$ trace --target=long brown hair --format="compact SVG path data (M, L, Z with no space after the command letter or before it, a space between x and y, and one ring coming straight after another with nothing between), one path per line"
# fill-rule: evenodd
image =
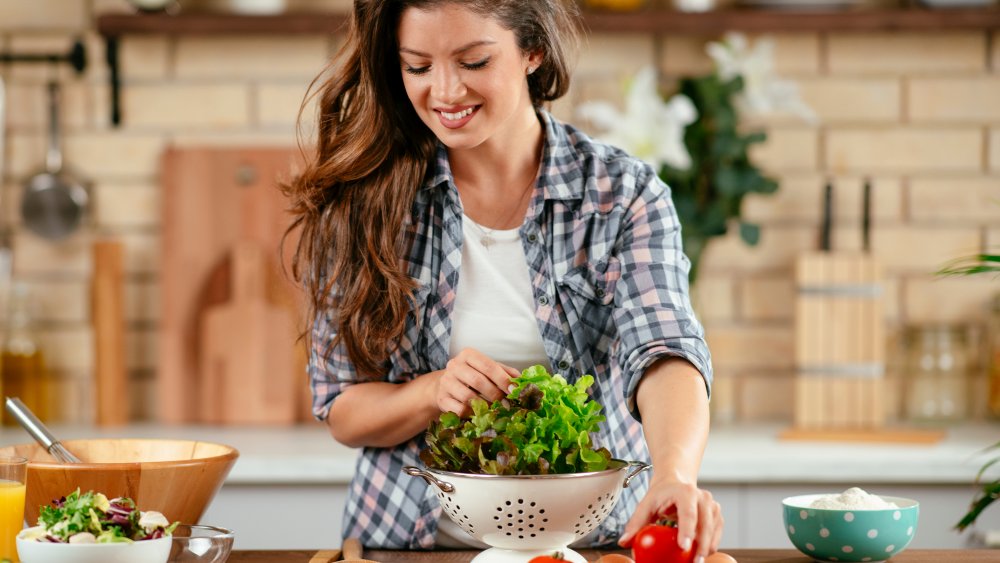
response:
M535 105L561 97L569 88L571 56L578 37L579 15L572 0L356 0L346 42L328 68L311 85L307 101L318 98L318 130L315 148L305 152L305 170L282 188L291 201L294 220L286 235L300 229L291 268L295 280L305 286L310 298L310 318L329 313L338 334L331 346L342 342L359 375L372 378L383 374L385 361L404 329L414 286L403 259L411 241L405 227L416 192L432 164L437 141L413 110L403 86L398 51L397 28L402 12L408 8L426 9L453 2L494 20L514 33L522 52L542 52L542 64L528 77L530 97Z

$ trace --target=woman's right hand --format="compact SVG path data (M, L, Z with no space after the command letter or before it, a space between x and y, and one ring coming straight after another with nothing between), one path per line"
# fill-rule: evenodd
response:
M476 350L471 348L465 348L449 361L437 381L435 397L438 408L443 412L453 412L463 417L471 412L470 402L477 397L481 397L490 403L507 395L511 378L521 375L516 369L497 362Z

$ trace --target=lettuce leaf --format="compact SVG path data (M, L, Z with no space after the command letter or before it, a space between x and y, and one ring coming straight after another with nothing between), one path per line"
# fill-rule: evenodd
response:
M591 375L585 375L571 385L560 375L550 375L543 366L537 365L524 370L520 376L511 380L514 387L506 397L491 404L480 398L471 401L472 414L464 419L451 412L442 413L437 420L431 422L425 435L426 445L419 457L429 468L464 473L508 475L560 474L606 470L612 458L609 449L594 447L591 436L605 419L597 402L590 399L588 390L595 380Z

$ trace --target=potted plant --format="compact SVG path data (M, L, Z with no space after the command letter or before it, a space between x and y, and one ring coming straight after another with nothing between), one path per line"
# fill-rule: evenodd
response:
M1000 453L987 460L975 477L975 484L982 486L977 492L971 503L968 511L954 527L960 532L964 531L975 522L981 513L994 502L1000 499L1000 475L991 480L984 480L986 471L1000 462ZM987 273L1000 274L1000 255L983 253L960 259L939 271L939 275L958 275L962 276L977 275ZM1000 451L1000 441L985 450L994 453ZM993 357L992 362L1000 361L1000 359ZM996 385L1000 382L994 380L990 383Z
M742 204L747 194L772 194L778 189L777 181L766 176L750 158L750 146L766 141L764 131L745 132L741 126L741 115L767 115L779 112L791 113L809 122L815 122L815 114L799 98L796 83L778 78L774 70L773 43L766 37L751 45L742 34L728 34L723 41L710 43L706 50L715 63L715 70L707 75L681 78L677 90L666 97L660 94L654 69L644 68L626 88L624 112L608 102L598 101L581 104L578 113L600 130L602 139L649 163L669 187L681 223L684 249L691 263L689 282L693 285L697 278L702 254L712 238L725 235L734 222L738 224L742 241L755 246L761 238L760 227L742 217Z

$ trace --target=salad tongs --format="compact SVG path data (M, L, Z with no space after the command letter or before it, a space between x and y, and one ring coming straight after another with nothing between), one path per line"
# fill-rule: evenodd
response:
M16 397L7 397L5 403L6 409L36 441L44 447L49 454L62 463L81 463L80 459L65 448L52 434L48 429L21 400Z

